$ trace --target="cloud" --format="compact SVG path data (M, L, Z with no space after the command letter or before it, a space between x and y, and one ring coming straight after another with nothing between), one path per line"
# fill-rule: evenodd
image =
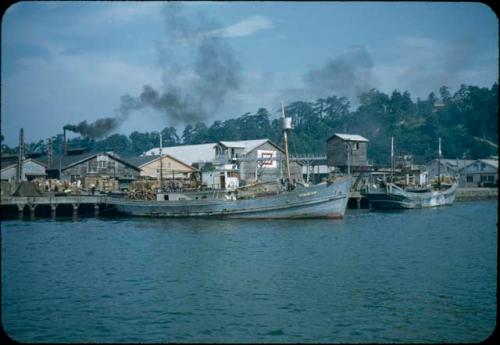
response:
M175 38L176 43L186 43L195 40L218 37L223 38L229 38L250 36L260 31L274 28L272 21L265 16L255 15L246 18L234 24L220 28L211 30L206 30L192 31L189 35L184 32Z
M227 26L223 28L206 33L206 35L212 36L233 37L239 37L248 36L262 30L274 28L272 22L267 18L263 16L257 15L256 16L252 16L240 21L235 24Z

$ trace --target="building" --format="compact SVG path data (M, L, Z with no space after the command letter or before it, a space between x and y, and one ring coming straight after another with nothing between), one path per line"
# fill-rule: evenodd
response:
M354 169L368 165L367 154L367 145L369 140L359 135L353 134L344 134L336 133L327 139L327 158L328 166L337 167L342 171L346 171L348 165Z
M113 180L117 182L117 186L112 188L113 190L118 189L123 190L128 189L128 184L138 178L140 174L140 169L111 152L90 152L86 149L73 149L68 151L63 155L55 155L51 166L47 168L47 176L50 178L56 178L62 181L75 182L82 185L83 189L89 190L93 187L100 187L95 184L99 184L98 180L104 182ZM47 156L41 159L46 165Z
M494 187L498 186L498 160L492 159L478 159L468 164L459 170L459 187Z
M173 157L167 154L163 156L161 160L159 155L151 155L136 157L130 157L122 158L126 161L140 169L140 176L148 178L156 179L160 178L160 171L162 168L162 175L164 179L174 178L175 179L189 179L191 174L196 171L192 166Z
M220 141L215 146L216 157L215 162L216 165L223 165L225 169L229 169L228 164L233 164L234 168L239 174L240 183L247 184L258 180L262 182L274 182L279 178L283 178L287 176L285 161L285 154L283 150L269 139L260 139L256 140L236 141ZM302 165L298 162L290 161L290 167L291 179L297 181L302 181Z
M215 158L215 152L214 147L217 143L208 143L206 144L189 145L185 145L166 147L162 147L162 155L168 155L182 162L192 166L195 163L202 165L205 163L212 163ZM141 154L140 156L160 156L160 149L158 146L157 148L153 148Z
M435 159L426 165L429 175L431 179L438 176L438 161L440 164L439 173L444 176L457 176L460 170L466 166L474 162L474 160L456 159L447 159L441 158L443 159Z
M22 169L21 181L30 181L38 177L45 177L46 173L47 165L40 161L34 158L28 158L23 160ZM1 160L1 171L0 175L2 181L14 181L16 180L18 164L18 156L16 155L8 156L2 155Z
M215 143L169 147L162 148L162 153L195 167L202 172L202 181L208 188L232 188L250 183L258 179L264 182L269 182L286 176L284 162L284 151L269 139L260 139L256 140L228 141L222 141ZM301 171L301 164L296 162L290 162L292 179L302 180ZM140 156L159 155L159 148L153 148ZM262 158L270 158L269 161L263 161Z

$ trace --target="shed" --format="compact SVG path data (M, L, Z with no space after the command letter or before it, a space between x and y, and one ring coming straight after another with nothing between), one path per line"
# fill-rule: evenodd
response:
M357 134L348 134L336 133L327 139L327 158L328 166L333 166L342 168L348 166L348 156L350 166L353 167L368 166L367 155L367 145L369 140Z

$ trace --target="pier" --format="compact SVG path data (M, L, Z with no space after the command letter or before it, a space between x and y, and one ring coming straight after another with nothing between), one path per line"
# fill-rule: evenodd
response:
M50 210L50 216L55 219L59 212L66 214L71 213L73 217L83 214L88 214L90 209L93 215L97 217L103 207L112 206L109 201L109 197L104 195L80 195L64 196L47 195L43 196L29 196L25 197L19 196L1 196L1 205L3 210L7 210L10 208L12 215L12 209L17 210L18 217L23 218L27 212L30 218L34 218L38 214L47 214Z

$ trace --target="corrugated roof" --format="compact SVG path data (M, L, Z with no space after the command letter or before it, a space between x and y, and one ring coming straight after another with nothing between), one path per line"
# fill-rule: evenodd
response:
M106 152L85 152L85 153L74 155L54 155L53 157L52 166L47 169L59 169L59 165L64 170L76 164L82 163L95 157L99 155L106 155L117 161L139 170L136 166L112 153ZM46 165L47 165L47 157L46 155L36 160L38 161Z
M153 161L159 158L159 155L151 155L149 156L143 156L135 157L137 156L127 157L123 157L122 159L137 167L143 166L142 165Z
M479 161L484 162L486 164L487 164L496 168L498 168L498 160L488 159L479 159Z
M148 155L150 156L129 157L123 157L122 160L126 161L135 166L139 168L146 164L154 161L159 159L161 157L158 155ZM169 158L176 161L185 166L194 170L190 165L185 162L178 159L170 155L163 153L163 158Z
M232 141L220 141L219 143L224 146L228 148L242 148L244 149L243 153L245 154L251 151L257 147L270 140L268 139L258 139L256 140Z
M187 164L191 165L196 162L212 162L215 158L215 152L214 147L217 143L207 143L209 144L186 145L167 147L162 147L162 152L164 155L167 154L178 160ZM159 155L159 147L144 152L141 156L146 156Z
M361 141L368 142L369 140L361 136L362 135L352 134L334 133L335 134L330 137L331 138L326 139L329 140L335 136L336 136L346 141Z

